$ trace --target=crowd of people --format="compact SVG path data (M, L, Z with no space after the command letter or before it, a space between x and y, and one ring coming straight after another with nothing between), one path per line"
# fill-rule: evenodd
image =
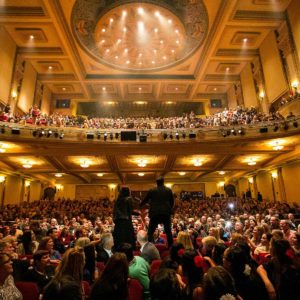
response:
M183 114L182 116L166 117L155 117L151 116L135 117L113 117L109 118L97 117L75 116L70 116L59 113L54 113L50 115L41 113L37 106L33 106L30 110L28 114L22 116L12 114L9 104L0 113L0 121L26 125L30 124L42 126L52 126L61 128L70 127L92 129L179 129L188 129L224 126L237 126L261 124L266 122L279 123L286 120L279 112L271 112L268 114L261 113L254 107L248 108L238 107L234 109L225 109L221 112L203 117L196 116L193 112Z
M168 244L164 226L159 223L151 238L147 234L153 213L148 216L140 206L130 207L129 203L120 201L120 195L115 203L107 199L83 201L62 199L55 201L44 200L32 202L25 202L20 205L5 205L0 212L0 299L22 299L22 295L13 281L28 281L36 283L44 299L130 299L129 290L130 282L134 280L138 281L143 291L143 299L192 299L196 300L217 299L225 300L242 299L299 299L300 267L300 220L295 219L300 213L299 205L280 202L258 201L254 199L230 198L220 198L197 200L187 199L174 201L171 228L173 242ZM125 243L117 238L122 236L122 229L130 228L132 222L133 228L132 239ZM133 214L133 218L129 220L121 213L128 210L129 215ZM127 189L125 194L121 195L124 199L131 195ZM84 282L91 286L90 293ZM150 197L154 198L152 190Z

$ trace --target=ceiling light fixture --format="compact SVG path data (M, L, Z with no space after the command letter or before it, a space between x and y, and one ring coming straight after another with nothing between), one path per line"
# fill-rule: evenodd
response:
M26 161L22 166L27 169L32 168L32 163L31 163L28 161Z
M223 175L227 172L223 171L220 171L218 173L221 175Z
M103 177L105 175L102 173L97 173L98 178L99 177Z
M202 162L200 159L195 159L193 162L194 166L199 167L197 166L202 166L203 163Z
M181 177L182 176L186 175L186 172L180 172L178 173Z
M243 42L247 43L245 42L248 42L248 38L244 38L243 41Z
M146 159L141 159L137 160L137 165L140 167L146 167L146 166L148 162Z
M28 37L32 40L35 38L34 35L31 35Z
M138 176L142 177L146 174L143 173L138 173Z
M249 166L253 166L256 165L256 162L254 158L249 158L247 163L248 163Z
M84 161L79 165L83 168L88 168L90 165L88 162Z
M61 173L56 173L55 176L56 177L60 178L61 177L64 175Z
M278 151L283 149L284 147L285 146L281 145L279 141L275 141L273 144L273 150Z

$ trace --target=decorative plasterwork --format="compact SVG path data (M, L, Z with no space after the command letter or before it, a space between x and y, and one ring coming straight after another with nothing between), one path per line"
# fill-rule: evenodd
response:
M96 60L116 68L131 71L148 71L161 69L172 66L184 60L195 52L203 42L208 29L208 16L203 0L185 1L166 0L162 1L154 0L138 3L134 1L91 1L77 0L74 5L71 18L71 23L74 36L81 47ZM145 8L143 12L139 8Z

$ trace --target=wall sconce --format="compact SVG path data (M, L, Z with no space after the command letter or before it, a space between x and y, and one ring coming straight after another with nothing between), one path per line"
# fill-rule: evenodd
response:
M248 182L252 184L253 182L253 178L252 177L248 179Z
M17 97L17 92L16 91L12 91L11 95L13 99L16 99Z
M171 183L166 183L165 185L167 186L165 187L172 188L173 184Z
M271 176L273 176L271 177L275 179L279 176L278 175L277 171L272 171Z
M259 94L259 97L261 101L263 100L265 96L265 93L262 89Z
M0 175L0 183L3 183L5 181L6 177L4 175Z
M117 185L115 184L109 184L109 186L112 190L116 188Z
M224 181L220 181L218 184L219 187L224 187L225 183Z
M31 183L29 182L31 181L26 180L25 183L25 187L29 187Z
M299 84L298 80L294 80L291 85L293 89L294 88L296 91L298 88Z
M59 184L56 184L55 186L57 190L58 191L63 190L63 185Z

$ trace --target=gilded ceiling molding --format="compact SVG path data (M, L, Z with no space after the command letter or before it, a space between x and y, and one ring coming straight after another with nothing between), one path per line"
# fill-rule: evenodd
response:
M27 16L34 17L42 17L46 16L44 11L42 7L24 6L0 6L0 17L16 17L14 16L21 17Z
M208 15L203 0L186 1L182 0L152 0L144 1L122 0L94 1L76 0L71 15L71 25L76 41L85 52L96 61L117 69L136 72L140 71L144 72L162 70L183 62L194 53L203 43L208 31ZM125 51L126 55L120 55Z
M269 21L280 21L285 20L285 13L283 12L262 11L253 11L245 10L247 11L241 10L237 10L233 18L235 20L243 20L260 21L264 21L262 22Z

